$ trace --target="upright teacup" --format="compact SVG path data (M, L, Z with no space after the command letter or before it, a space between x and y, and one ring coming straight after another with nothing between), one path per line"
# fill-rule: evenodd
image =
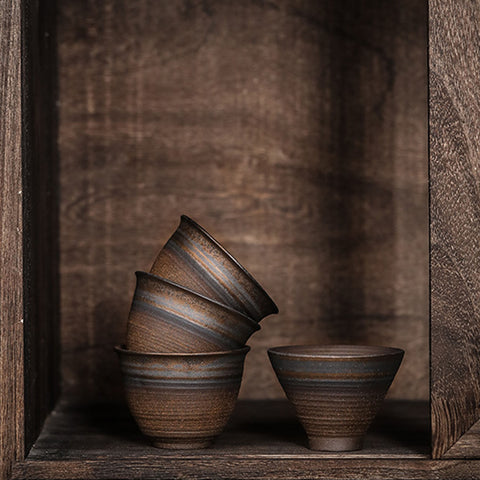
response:
M156 447L172 449L195 449L208 447L224 428L235 406L242 377L245 356L249 350L248 346L234 351L202 353L145 353L133 352L122 347L115 348L120 360L128 406L142 433L147 436Z
M365 434L381 405L399 367L404 354L403 349L375 346L331 345L329 346L289 346L270 348L268 352L272 365L287 396L294 406L298 417L308 436L310 448L314 450L341 451L362 449Z

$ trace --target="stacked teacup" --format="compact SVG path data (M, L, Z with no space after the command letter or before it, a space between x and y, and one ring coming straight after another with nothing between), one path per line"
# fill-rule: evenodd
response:
M209 446L224 428L234 408L241 382L245 357L250 348L245 345L251 335L260 328L258 322L266 316L278 312L278 308L259 284L211 235L187 216L182 216L180 225L158 255L149 273L137 272L137 283L127 325L127 346L115 348L120 358L128 406L140 429L152 442L154 446L165 448L203 448Z

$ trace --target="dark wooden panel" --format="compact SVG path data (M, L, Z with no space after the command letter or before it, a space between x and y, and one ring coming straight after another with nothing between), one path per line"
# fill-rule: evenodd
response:
M480 195L479 191L480 179L480 104L478 94L480 86L480 62L478 55L480 44L480 31L477 19L480 12L480 3L433 0L430 8L430 131L431 301L431 388L433 456L440 457L480 416L480 314L478 300L480 296Z
M52 0L26 2L24 7L26 20L24 35L26 47L24 61L24 130L23 134L24 156L23 195L24 235L23 262L24 272L25 404L25 442L27 451L36 439L46 416L53 406L57 396L59 383L59 339L58 210L58 157L56 145L56 76L55 5Z
M278 303L281 314L262 321L262 330L252 338L241 396L255 398L282 396L265 353L268 346L298 342L349 342L390 344L407 349L405 361L391 395L406 398L428 398L428 234L426 135L426 6L424 1L223 1L162 2L146 0L131 2L109 0L104 2L61 1L59 21L61 201L61 243L63 380L66 392L83 396L117 396L119 381L112 345L123 340L136 269L146 269L176 226L181 212L192 216L216 236L259 280Z
M22 220L22 93L21 85L22 47L22 3L20 0L0 3L0 195L0 380L0 478L5 479L9 477L13 460L22 458L23 452L23 303L23 275L22 252L23 245Z

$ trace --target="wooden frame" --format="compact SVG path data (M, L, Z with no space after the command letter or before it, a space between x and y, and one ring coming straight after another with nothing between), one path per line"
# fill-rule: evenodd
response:
M0 242L2 246L0 261L0 284L1 306L0 329L0 376L2 384L0 398L0 441L2 454L0 456L0 477L9 478L12 463L22 458L24 453L23 442L24 435L23 420L23 343L23 210L22 174L23 170L22 153L22 138L24 127L22 120L22 15L21 2L16 1L3 5L0 11L0 75L2 88L0 92L1 118L0 128L1 148L1 171L0 175L1 197L1 206Z
M58 392L58 214L56 149L50 139L56 136L55 109L54 48L55 30L52 4L13 0L0 6L0 119L1 156L0 293L1 305L0 328L0 478L128 478L211 477L220 475L224 478L388 478L480 478L480 388L479 349L480 339L478 298L480 293L480 246L478 242L480 212L478 132L480 128L480 105L478 101L480 62L476 55L480 42L479 12L480 2L429 0L430 215L431 385L432 458L330 458L294 453L286 455L225 454L179 455L168 461L163 457L148 456L123 462L121 458L52 460L24 457L40 432L44 420L55 404Z
M475 2L469 4L434 1L430 3L430 196L431 249L430 257L431 279L431 391L433 456L437 458L443 455L479 417L480 386L477 349L480 336L478 321L479 282L477 273L480 266L477 237L479 216L478 169L479 158L477 141L480 116L479 104L470 100L480 86L478 79L480 62L471 56L480 43L479 23L474 20L479 5ZM450 456L461 456L466 453L459 445L450 450ZM468 436L475 436L475 428Z

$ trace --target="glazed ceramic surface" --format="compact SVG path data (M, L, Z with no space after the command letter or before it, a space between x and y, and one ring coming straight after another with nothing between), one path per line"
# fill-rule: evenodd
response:
M404 354L403 350L388 347L335 345L333 346L292 346L272 348L268 352L272 365L287 396L294 406L298 417L306 431L311 449L332 451L355 450L362 448L364 435L379 409L399 367Z
M267 315L278 313L278 308L265 291L237 260L209 234L201 226L183 214L178 228L161 251L153 264L151 272L157 275L173 281L241 312L258 322Z
M257 322L236 311L159 277L143 272L136 272L137 284L129 316L127 328L127 349L139 352L198 352L221 351L242 348L252 333L260 328Z
M119 356L128 406L142 433L150 439L154 446L172 449L190 449L207 447L222 432L234 408L242 378L244 359L250 347L245 347L236 351L193 354L153 354L132 352L122 347L115 347L116 352Z

